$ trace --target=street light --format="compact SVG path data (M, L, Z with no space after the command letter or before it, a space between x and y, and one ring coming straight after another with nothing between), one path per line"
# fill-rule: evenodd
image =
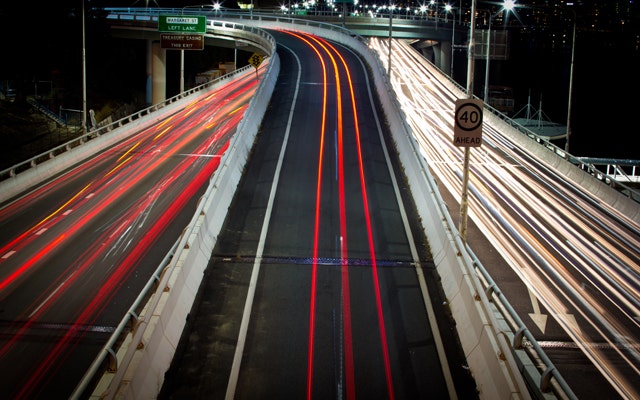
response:
M567 128L566 132L565 151L565 157L569 152L569 143L571 132L570 123L571 117L572 95L573 78L574 62L575 49L576 27L576 21L577 17L574 9L569 9L573 14L572 46L570 66L569 90L568 97L567 123L566 124Z
M451 51L451 62L450 69L451 67L450 75L452 79L453 77L453 70L455 54L455 11L451 5L446 3L445 7L445 11L448 15L449 12L453 13L452 24L452 30Z
M483 98L486 105L488 103L489 72L490 63L491 29L492 18L504 12L508 12L512 10L515 6L515 0L506 0L504 3L502 8L495 13L491 14L490 10L487 10L488 16L488 24L486 46L486 62L485 73L484 96Z
M390 4L389 7L389 29L388 50L388 71L389 81L391 81L391 69L392 41L392 26L393 12L395 8L395 4Z

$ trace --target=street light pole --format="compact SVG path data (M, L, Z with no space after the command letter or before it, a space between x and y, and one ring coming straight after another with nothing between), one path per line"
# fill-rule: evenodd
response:
M569 152L569 144L571 132L570 122L571 122L572 93L573 79L574 63L575 49L576 27L576 12L572 9L574 15L572 37L572 48L570 66L569 92L568 97L567 124L565 147L565 157Z
M453 13L452 22L452 30L451 49L451 53L450 74L451 78L453 78L453 72L455 49L455 11L451 5L447 4L445 7L445 10L447 14L447 16L449 12Z
M487 45L486 52L486 57L485 76L484 91L484 95L483 99L485 104L488 104L488 91L489 81L490 59L491 33L492 14L488 10L488 25L487 34L486 47Z
M453 79L454 72L453 74L454 69L455 49L455 11L454 14L454 18L452 18L452 29L451 58L451 71L450 75Z
M85 24L85 0L82 0L82 94L83 98L82 113L82 129L86 134L87 128L87 107L86 68L86 63Z
M389 29L388 50L388 73L389 81L391 81L391 66L392 44L392 17L393 7L390 3L389 8Z

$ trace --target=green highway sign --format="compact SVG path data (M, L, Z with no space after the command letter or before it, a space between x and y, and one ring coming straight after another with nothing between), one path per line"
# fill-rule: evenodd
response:
M160 15L158 21L158 29L160 32L173 33L206 33L206 16L180 15Z

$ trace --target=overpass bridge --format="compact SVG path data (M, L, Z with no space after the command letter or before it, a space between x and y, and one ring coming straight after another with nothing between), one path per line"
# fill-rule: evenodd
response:
M457 238L448 234L457 230L445 216L446 224L429 226L429 240L442 246L445 253L440 262L448 267L441 270L459 271L464 277L462 287L456 276L443 276L444 281L452 280L452 284L456 289L466 291L459 309L464 313L474 309L480 314L472 317L480 325L477 331L488 334L477 337L467 336L473 332L461 332L472 370L491 370L490 382L481 382L487 389L487 399L500 391L499 386L512 388L524 396L524 391L530 390L513 383L514 375L533 385L534 397L550 395L550 388L552 384L560 388L564 396L571 398L571 390L536 343L535 339L521 321L516 329L505 325L504 319L520 321L509 304L471 251ZM227 36L227 38L215 37L211 43L222 44L219 40L245 40L249 46L274 58L274 45L257 27L284 27L309 31L349 45L355 48L374 65L379 65L375 73L380 96L385 100L385 107L392 111L396 106L389 96L383 68L367 52L359 38L336 25L293 20L285 17L253 15L247 19L245 14L237 20L213 20L208 23L213 36ZM128 124L138 119L143 119L167 106L177 102L200 89L195 88L168 100L160 101L148 109L96 132L89 133L77 143L69 144L3 172L3 189L11 187L19 191L33 184L35 180L45 178L36 176L31 171L50 162L42 159L63 158L89 143L102 136L115 134ZM119 372L129 369L146 370L145 356L139 357L141 364L135 365L131 348L120 350L107 346L97 365L110 357ZM415 187L425 186L424 193L433 192L431 179L414 172ZM542 360L545 367L540 370L535 367L529 352L523 350L522 342L525 338L531 343L537 360ZM447 214L435 194L428 202L430 210L424 212L430 214ZM273 69L268 80L262 83L267 88L275 83L277 69ZM146 355L164 347L161 338L156 349L151 348L152 340L147 342ZM418 165L415 171L425 171L410 156L405 154L407 165ZM146 326L146 332L136 332L136 335L163 335ZM268 92L255 102L264 107L268 101ZM195 247L184 242L176 245L176 251ZM405 129L400 121L390 121L400 132ZM145 17L145 13L134 13L131 22ZM139 383L142 387L155 386L142 378ZM152 311L162 318L162 314L169 311L158 308ZM533 138L539 141L548 153L549 144L539 138ZM188 230L197 236L199 227L194 225ZM121 351L128 353L123 356L114 356ZM156 298L155 306L164 303ZM125 342L137 343L130 337ZM427 218L438 222L443 218ZM462 314L455 318L471 318ZM125 336L131 336L126 332L117 332ZM154 21L151 14L149 21Z

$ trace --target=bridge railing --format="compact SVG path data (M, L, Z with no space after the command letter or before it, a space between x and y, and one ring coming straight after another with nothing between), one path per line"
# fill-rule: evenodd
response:
M16 182L21 178L19 175L35 169L44 164L65 154L67 154L94 140L120 128L139 120L180 100L194 93L208 89L211 85L216 85L223 81L234 79L239 74L243 74L247 68L254 68L249 65L241 69L236 70L229 74L183 92L161 102L140 110L135 113L108 124L92 130L87 130L79 136L19 163L0 171L0 185L3 189L0 195L0 202L4 201L22 190L29 188Z
M552 143L547 137L541 136L524 126L513 120L508 116L488 104L484 104L485 109L508 124L512 127L533 140L556 155L570 162L579 168L587 172L597 179L622 193L636 202L640 202L640 187L636 184L640 184L640 160L628 160L600 158L582 157L574 156L567 152L562 148ZM463 87L444 72L440 71L454 86L463 91L467 90ZM474 95L476 99L480 98Z
M529 129L514 121L505 115L487 105L485 105L491 112L502 119L510 125L527 136L533 139L546 148L558 156L565 159L604 183L624 194L633 200L640 203L640 189L629 184L633 182L639 182L640 170L636 167L640 166L640 160L619 160L609 159L605 162L600 159L574 156L567 152L562 148L550 142L548 138L538 135Z

